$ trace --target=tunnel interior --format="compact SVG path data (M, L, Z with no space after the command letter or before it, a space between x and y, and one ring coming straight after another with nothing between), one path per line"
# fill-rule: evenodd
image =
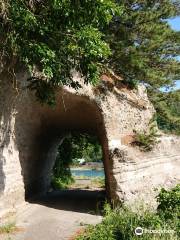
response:
M41 109L41 113L40 117L41 123L36 129L33 129L33 133L28 148L28 154L25 154L23 151L19 153L25 190L25 196L26 200L30 199L34 196L41 193L47 193L50 185L50 181L53 167L55 163L58 147L66 136L72 132L77 132L83 134L96 135L102 148L103 160L103 164L105 176L105 185L106 195L109 196L109 187L108 158L108 153L107 140L102 113L95 102L86 97L77 95L73 93L62 91L57 97L57 103L55 107L43 106Z
M76 132L72 132L67 135L64 138L60 143L58 147L55 163L52 170L51 181L51 190L68 189L104 189L104 171L102 159L103 159L102 152L102 147L99 142L96 136L83 133Z

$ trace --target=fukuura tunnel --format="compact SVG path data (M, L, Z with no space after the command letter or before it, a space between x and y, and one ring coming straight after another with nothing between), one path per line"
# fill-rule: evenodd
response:
M77 90L68 87L64 87L57 89L57 94L56 105L52 107L40 104L35 98L32 92L26 88L27 82L26 83L27 76L26 72L21 72L17 74L16 79L18 88L14 88L12 76L6 72L0 74L0 82L4 82L0 88L0 216L16 210L27 198L38 193L47 192L50 182L50 174L55 161L57 148L63 139L69 132L74 131L96 135L102 147L103 155L103 161L105 173L106 191L107 195L110 199L130 203L143 199L148 203L155 201L155 193L153 189L164 186L171 187L177 183L180 163L180 140L178 137L162 134L157 144L151 152L143 152L137 147L131 144L135 130L140 131L147 130L149 122L152 118L155 111L147 96L146 90L143 85L139 85L138 89L132 90L112 83L110 88L109 83L104 81L97 87L93 87L89 85L85 85L77 73L74 76L75 80L79 82L82 87Z

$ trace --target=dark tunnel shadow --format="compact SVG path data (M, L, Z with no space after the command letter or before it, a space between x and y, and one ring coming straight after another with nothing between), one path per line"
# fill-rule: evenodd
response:
M37 195L36 196L31 198L32 195L30 194L26 196L26 201L27 201L32 204L37 204L45 206L59 210L70 211L82 213L88 213L92 214L101 215L105 201L106 201L106 190L79 189L68 189L64 190L54 190L51 192L47 192L47 190L44 194L37 191ZM51 132L44 131L40 134L40 138L44 139L44 141L40 140L39 143L43 143L43 144L39 149L42 154L41 156L44 161L47 158L49 150L48 147L51 143L55 141L59 144L60 133L58 138L53 137L56 136L57 132L52 132L53 128L50 128ZM61 137L67 134L66 132L66 134L61 132ZM85 133L82 130L81 133ZM45 166L45 163L42 165Z
M46 195L42 195L32 199L29 199L29 202L33 204L38 204L46 206L52 208L60 210L71 211L83 213L89 213L99 215L102 213L103 206L106 200L106 195L105 190L84 190L74 189L72 190L59 190L48 193Z

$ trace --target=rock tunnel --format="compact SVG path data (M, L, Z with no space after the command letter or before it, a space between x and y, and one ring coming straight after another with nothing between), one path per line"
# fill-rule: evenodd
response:
M35 98L32 92L27 89L27 73L22 71L16 75L16 82L10 73L4 72L0 73L0 83L4 83L0 87L0 217L6 213L12 211L16 211L21 204L25 202L25 196L27 197L40 192L47 191L49 184L51 170L55 161L57 147L67 133L74 131L96 135L102 147L106 184L106 191L109 198L120 201L131 203L139 200L143 200L150 204L154 202L155 197L154 188L166 187L170 187L176 184L179 180L180 158L180 141L179 137L162 134L159 142L151 152L141 152L138 148L131 145L131 141L133 137L134 131L144 131L148 130L148 125L154 113L154 108L148 99L145 87L141 85L136 90L130 90L115 85L110 88L104 83L95 88L84 84L82 80L78 75L74 76L75 81L81 82L81 88L77 90L67 87L60 88L57 94L57 103L55 107L40 104ZM13 86L15 81L18 87Z
M105 172L106 180L106 184L107 194L109 193L108 189L109 189L108 177L107 158L108 157L107 150L107 141L105 129L102 115L100 110L97 105L95 101L90 101L87 97L74 95L74 94L61 91L57 99L58 104L54 108L48 107L43 107L40 115L41 123L36 130L34 129L33 143L28 148L29 155L27 160L25 161L23 153L19 155L25 187L25 192L27 197L35 193L45 191L48 189L50 177L55 160L58 146L65 136L74 131L81 133L86 133L97 136L102 147L103 153L103 160ZM21 135L19 141L21 143ZM27 141L24 138L23 141ZM18 129L18 123L17 126Z

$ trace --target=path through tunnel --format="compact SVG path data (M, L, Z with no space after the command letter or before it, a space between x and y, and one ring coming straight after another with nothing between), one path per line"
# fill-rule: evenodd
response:
M105 183L104 170L102 158L102 149L96 136L90 135L86 133L72 132L63 136L57 148L55 162L51 172L49 185L49 189L43 194L36 197L33 201L30 199L31 202L37 203L45 206L62 210L89 213L89 212L99 214L101 210L106 198L105 189Z
M61 198L66 199L67 204L69 198L71 202L76 200L83 202L83 200L93 203L92 199L97 199L102 196L98 190L90 191L87 189L64 190L57 193L57 191L49 192L51 179L52 179L52 170L55 164L58 148L69 134L73 132L94 136L96 136L102 148L102 156L105 178L105 191L108 198L110 193L109 184L108 153L107 141L103 118L100 110L95 102L86 97L73 94L74 93L61 92L57 99L57 105L53 108L46 106L43 109L41 116L41 124L40 129L37 129L32 146L29 147L30 153L27 161L21 161L22 173L24 181L25 193L25 197L27 201L31 201L36 198L33 196L43 196L46 200L48 194L48 199L52 198L57 199Z

